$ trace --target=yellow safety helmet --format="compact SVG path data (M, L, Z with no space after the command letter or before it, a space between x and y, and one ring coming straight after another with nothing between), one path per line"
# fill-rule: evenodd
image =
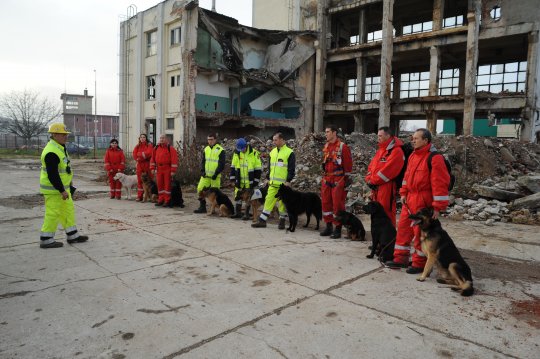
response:
M52 123L49 128L48 133L67 134L71 133L68 131L67 130L66 126L62 123Z

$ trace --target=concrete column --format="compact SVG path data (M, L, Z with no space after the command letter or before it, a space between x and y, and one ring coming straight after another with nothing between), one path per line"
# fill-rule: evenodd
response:
M431 110L431 111L426 112L427 122L427 129L434 135L436 134L436 130L437 120L438 115L436 111Z
M540 61L538 61L539 51L538 41L539 41L539 31L534 31L529 34L528 39L527 73L526 93L527 97L527 104L526 106L521 130L520 139L524 141L534 141L535 133L540 130L537 126L535 129L535 115L536 111L540 106L540 101L538 97L540 94L540 83L537 79L537 76L540 72Z
M481 4L480 0L471 0L471 6L467 15L468 25L466 56L465 84L464 91L464 104L463 127L463 135L472 135L476 103L476 81L478 57L479 22L479 18L481 10Z
M366 13L366 9L362 8L359 13L359 44L363 44L366 43L367 39L367 28Z
M365 100L365 85L367 68L365 58L362 57L361 53L360 56L356 58L357 66L357 80L356 85L357 83L356 94L356 103L361 102Z
M354 132L364 133L366 128L365 124L366 118L366 117L362 111L358 111L354 113Z
M383 0L383 7L382 32L381 63L381 92L378 123L379 127L390 125L391 103L390 91L391 87L392 61L393 49L393 10L394 0Z
M400 74L396 73L394 75L393 88L393 92L392 90L393 95L392 99L396 100L400 98L400 94L401 82Z
M440 69L440 51L439 47L435 46L431 46L430 51L430 69L429 92L429 96L437 96L439 87Z
M320 0L317 4L317 27L319 30L319 39L315 42L316 54L315 77L314 119L314 132L323 132L324 106L324 89L325 81L326 59L326 55L327 49L326 45L327 41L326 35L328 31L327 25L326 4L327 0Z
M442 29L443 24L444 14L445 0L434 0L433 5L433 31L440 30Z

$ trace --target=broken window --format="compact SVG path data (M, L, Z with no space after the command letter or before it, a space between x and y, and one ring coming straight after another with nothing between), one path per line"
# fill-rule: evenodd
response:
M177 27L170 30L170 45L172 46L180 44L181 27Z
M146 33L147 37L147 57L152 56L157 54L157 31L155 30L150 32Z
M156 84L156 80L157 76L155 75L151 75L153 76L147 76L146 79L147 79L146 84L147 82L146 91L146 100L151 100L155 99L156 95L156 88L155 90Z
M494 6L490 12L490 15L492 19L496 21L500 19L501 17L501 8L498 6Z
M449 17L444 19L443 22L443 28L453 28L458 27L463 25L463 15L457 15L459 16Z
M180 86L180 75L174 75L170 77L171 83L171 87L176 87Z
M380 98L381 89L380 80L380 76L375 76L373 77L366 77L365 86L365 101L379 100ZM390 97L393 98L393 89L394 79L392 74L391 81L391 88Z
M359 35L353 35L355 36L350 36L350 40L349 45L351 46L356 45L360 43L359 39Z
M378 30L378 31L371 32L367 34L367 42L373 42L378 41L382 39L382 30Z
M418 23L416 24L403 26L403 35L405 35L419 33L432 31L433 25L433 21L429 21L427 22Z
M400 98L408 98L417 97L428 96L429 92L429 72L417 72L413 73L407 73L401 74L400 93Z
M515 62L503 64L499 64L483 65L478 67L477 82L477 92L484 91L492 93L509 92L525 92L526 77L527 61Z
M452 95L457 95L459 92L459 76L460 72L458 68L454 69L446 69L440 71L439 90L439 96Z
M357 79L349 79L348 82L348 91L347 102L356 102L357 84Z

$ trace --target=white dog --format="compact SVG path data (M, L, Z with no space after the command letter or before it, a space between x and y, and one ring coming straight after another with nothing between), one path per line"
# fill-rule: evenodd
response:
M114 176L114 180L118 180L122 183L122 187L126 190L128 199L129 201L131 198L131 189L133 188L137 188L137 176L135 175L127 175L123 173L119 172Z

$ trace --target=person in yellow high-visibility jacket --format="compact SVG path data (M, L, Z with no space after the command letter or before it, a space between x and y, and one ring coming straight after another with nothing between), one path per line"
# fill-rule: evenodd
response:
M220 189L221 183L221 172L223 171L225 164L225 152L222 146L217 143L217 134L209 134L207 137L208 145L204 150L201 165L201 177L197 186L198 198L200 204L198 209L194 210L194 213L206 213L206 202L202 192L205 188L209 188L211 187Z
M45 147L41 155L40 191L43 195L45 200L45 214L43 223L40 234L40 248L55 248L62 247L64 243L55 241L54 237L59 223L61 224L66 233L66 239L69 244L88 241L88 236L80 235L76 226L75 210L72 198L72 194L75 189L72 185L73 174L71 169L69 156L65 147L69 133L63 123L54 123L49 126L49 131L51 138Z
M281 184L288 186L295 175L295 155L291 148L286 146L286 142L281 132L279 132L273 135L273 142L276 146L270 153L268 180L269 188L265 200L263 212L261 214L257 223L253 223L251 227L258 228L263 228L267 226L266 222L274 207L278 201L275 197ZM279 220L278 229L285 229L285 221L287 217L287 212L284 204L280 200L278 204Z
M259 185L262 168L259 152L251 147L244 138L239 138L236 143L236 150L233 154L231 163L230 178L230 182L235 186L234 197L236 199L235 214L230 217L233 218L241 218L242 199L237 197L240 190L247 190L253 193L254 188ZM247 201L245 213L243 218L247 220L249 217L250 201Z

